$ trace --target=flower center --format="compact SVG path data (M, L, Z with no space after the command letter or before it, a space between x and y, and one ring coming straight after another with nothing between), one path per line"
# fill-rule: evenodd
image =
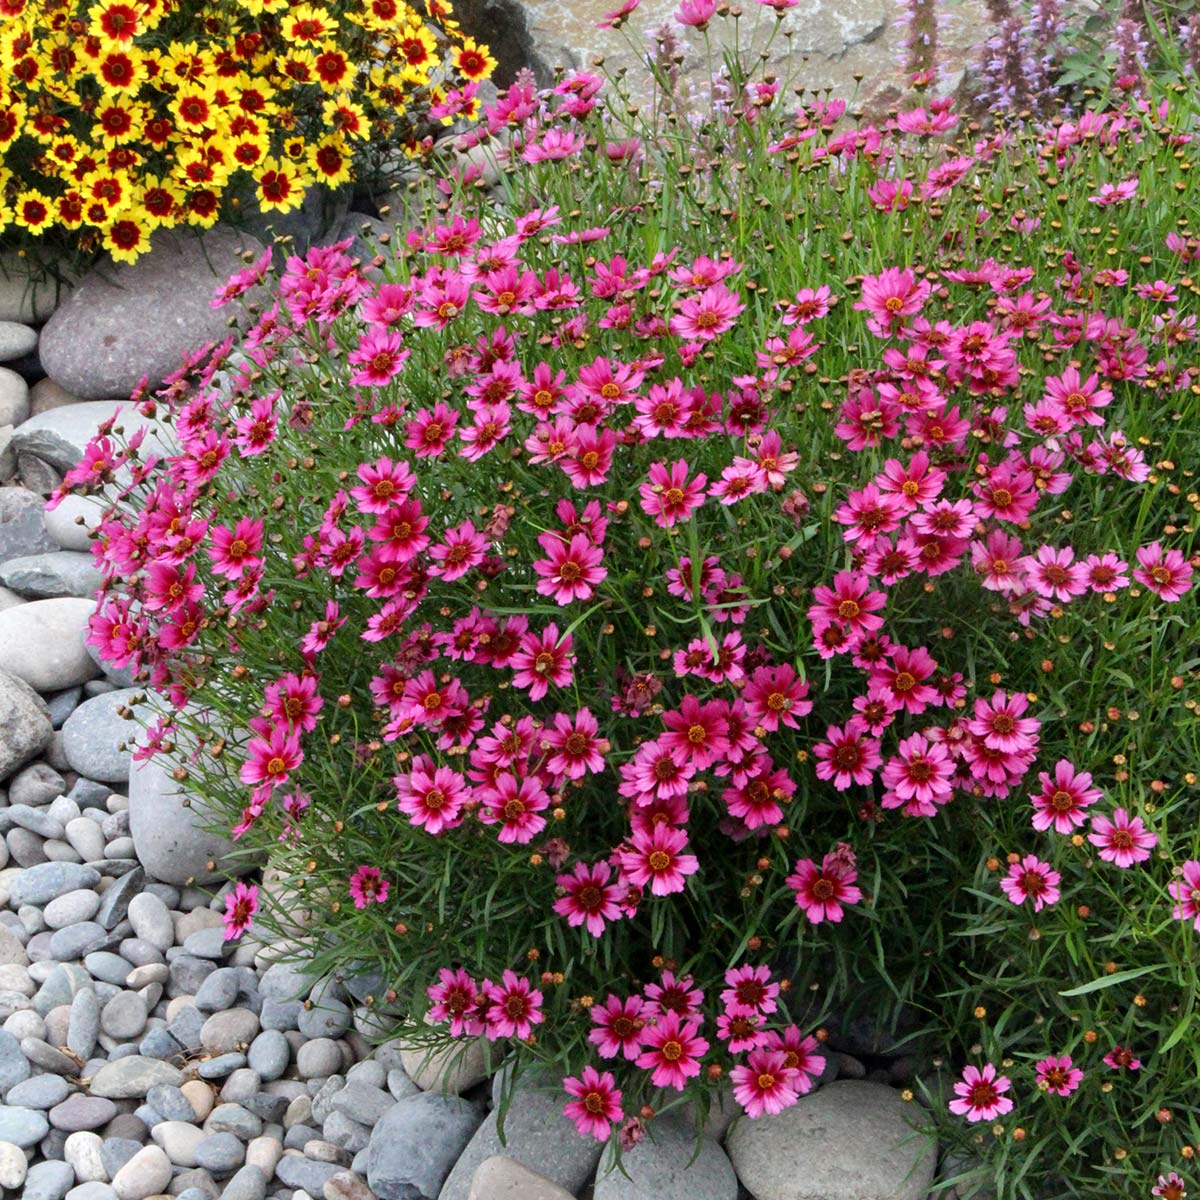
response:
M697 724L689 727L686 737L688 742L693 745L699 745L705 741L706 737L706 730L703 725Z
M851 620L859 616L861 610L859 604L853 600L847 599L841 601L838 606L838 614L841 619L846 620Z
M266 769L269 775L279 775L286 772L286 765L283 759L279 757L273 757L268 761Z
M894 691L906 692L911 690L915 687L916 681L915 677L907 671L903 671L896 674L893 684Z
M604 1105L602 1097L596 1092L589 1092L584 1099L584 1106L589 1113L596 1114L600 1114L603 1110Z
M762 1091L768 1091L774 1088L776 1082L775 1076L769 1073L760 1073L757 1078L757 1082L758 1088Z
M1069 792L1060 790L1053 793L1050 799L1050 807L1057 812L1066 812L1071 810L1074 806L1074 796Z
M827 878L822 876L812 885L811 890L813 897L821 901L826 901L833 897L836 889L833 883Z
M504 815L507 820L516 820L523 816L526 812L526 807L522 801L514 798L508 801L504 807Z
M684 493L681 488L673 487L666 490L664 494L664 499L669 506L677 506L683 503L684 499Z
M682 1045L677 1041L671 1040L664 1043L661 1049L662 1057L671 1062L678 1061L683 1055L683 1050Z
M594 885L589 885L582 889L578 894L577 899L581 906L589 910L599 908L602 902L603 896L600 888Z
M994 506L1000 508L1008 507L1012 503L1013 497L1010 490L1002 488L997 488L992 493L992 498Z
M426 808L432 811L438 811L445 804L445 794L441 789L435 788L426 793L424 800L424 804Z
M1134 839L1131 833L1125 829L1116 829L1111 835L1111 842L1114 847L1124 850L1132 848L1134 844Z
M671 863L671 856L664 851L660 850L655 850L648 857L648 864L653 871L658 872L664 871L670 867Z
M970 1105L977 1108L987 1108L993 1106L999 1098L995 1088L991 1083L984 1081L973 1084L967 1097Z
M1007 734L1013 731L1015 723L1012 717L1006 713L995 714L992 723L992 727L995 732L1003 734Z

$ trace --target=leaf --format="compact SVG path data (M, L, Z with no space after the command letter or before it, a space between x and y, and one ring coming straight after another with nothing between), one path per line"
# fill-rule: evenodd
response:
M1072 997L1087 994L1116 985L1146 975L1159 969L1156 965L1126 970L1102 977L1075 988L1058 992L1061 997Z

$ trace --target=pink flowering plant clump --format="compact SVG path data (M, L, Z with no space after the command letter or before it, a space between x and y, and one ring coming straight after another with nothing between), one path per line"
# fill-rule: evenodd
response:
M674 32L662 30L650 62L664 99L657 128L633 115L617 83L574 72L545 92L521 77L464 139L497 165L491 195L471 168L446 174L397 244L367 263L340 244L252 264L220 297L249 307L249 332L196 357L101 432L63 486L101 497L95 552L107 575L90 640L113 666L129 668L160 708L135 757L163 756L178 781L226 817L240 853L270 860L272 886L242 882L226 903L227 937L305 938L313 970L365 981L357 998L381 1023L432 1047L479 1038L559 1074L564 1110L583 1135L630 1145L657 1112L727 1093L751 1121L804 1102L852 1022L871 1021L878 1050L909 1056L914 1118L983 1168L1003 1196L1141 1196L1178 1169L1200 1136L1194 1099L1200 836L1197 832L1197 427L1195 148L1186 107L1143 102L982 137L939 100L872 124L728 60L690 118ZM1140 182L1100 208L1105 183Z

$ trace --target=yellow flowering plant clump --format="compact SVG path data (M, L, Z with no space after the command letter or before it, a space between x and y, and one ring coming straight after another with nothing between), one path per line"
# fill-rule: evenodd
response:
M106 250L115 260L132 261L147 250L156 228L187 225L205 228L255 202L263 213L285 213L300 205L308 188L318 182L334 188L354 178L356 165L370 148L414 159L430 146L437 127L475 116L477 86L496 66L486 47L465 35L445 0L332 0L296 3L282 0L0 0L0 235L5 241L77 250L86 256Z

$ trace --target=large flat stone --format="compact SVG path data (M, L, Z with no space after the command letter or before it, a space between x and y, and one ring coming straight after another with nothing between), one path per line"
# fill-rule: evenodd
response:
M38 692L50 693L79 685L101 674L84 649L88 619L96 606L93 600L78 598L55 598L34 601L0 612L0 669L22 678Z

